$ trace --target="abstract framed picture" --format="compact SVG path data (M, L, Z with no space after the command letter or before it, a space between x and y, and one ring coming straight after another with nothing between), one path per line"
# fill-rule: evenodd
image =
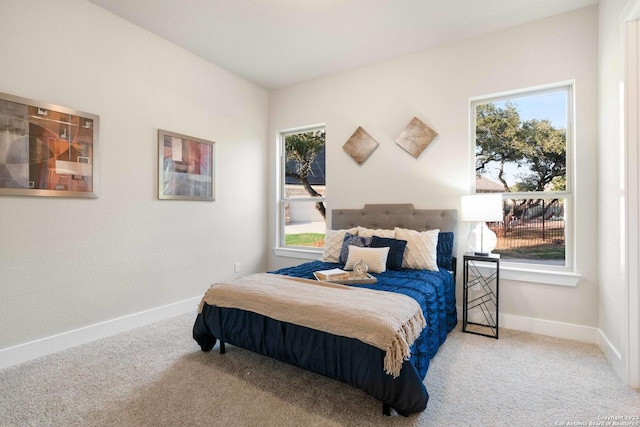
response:
M158 197L163 200L190 200L215 201L215 183L214 179L215 159L215 143L201 139L163 130L158 130L159 168Z
M0 195L19 196L42 196L94 198L98 197L98 140L99 116L84 112L3 93L0 93Z

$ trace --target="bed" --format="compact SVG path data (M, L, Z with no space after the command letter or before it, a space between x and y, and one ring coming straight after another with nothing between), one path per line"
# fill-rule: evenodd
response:
M457 322L455 298L455 273L456 265L454 235L457 225L457 210L416 210L411 204L391 205L367 205L362 209L338 209L332 211L332 230L354 231L362 230L364 234L376 231L399 229L416 231L437 230L437 266L429 270L404 267L371 274L378 280L373 284L350 284L348 289L357 288L368 295L410 298L412 304L418 306L424 321L424 328L420 328L412 339L409 350L393 373L388 369L389 351L350 336L325 331L332 329L305 326L303 322L282 320L287 318L279 315L290 310L281 308L275 315L260 314L260 309L239 309L232 305L220 304L203 298L193 329L193 336L203 351L210 351L219 341L220 353L224 353L226 343L265 355L355 386L381 401L385 415L389 415L391 407L399 414L404 416L423 411L426 407L429 395L423 382L430 362ZM251 275L247 281L265 279L299 281L305 285L310 285L316 271L344 267L344 259L338 261L324 255L323 259L273 271L266 275ZM352 245L349 253L356 252ZM240 285L241 280L230 284ZM349 232L350 237L358 234Z

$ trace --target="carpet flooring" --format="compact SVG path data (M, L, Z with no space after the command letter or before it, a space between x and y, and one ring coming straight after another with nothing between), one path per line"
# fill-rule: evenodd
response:
M381 415L381 403L353 387L229 345L225 355L219 355L217 345L213 352L203 353L190 336L195 314L187 314L8 368L0 371L0 426L357 426L539 426L584 425L616 425L640 426L640 392L623 385L596 345L501 329L499 340L453 331L432 362L425 381L430 397L426 411L409 417Z

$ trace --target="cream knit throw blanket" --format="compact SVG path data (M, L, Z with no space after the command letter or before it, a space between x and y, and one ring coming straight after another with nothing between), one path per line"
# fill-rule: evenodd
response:
M277 320L307 327L340 336L354 338L385 351L384 371L395 378L399 375L404 360L408 360L410 356L410 347L426 325L425 319L418 303L413 299L405 295L395 293L351 287L343 285L265 273L260 273L241 278L229 283L221 283L212 285L202 299L199 309L200 313L205 303L214 306L240 309L260 314Z

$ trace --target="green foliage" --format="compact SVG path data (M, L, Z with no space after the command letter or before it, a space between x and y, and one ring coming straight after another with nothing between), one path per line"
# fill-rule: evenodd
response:
M545 191L550 190L549 185L557 177L561 177L562 181L556 180L556 185L566 184L566 133L564 129L555 129L548 120L539 121L535 119L522 123L520 132L523 140L522 152L531 173L523 177L534 187L531 191ZM566 188L560 188L561 192Z
M523 160L522 145L519 133L520 122L519 113L513 104L507 103L504 110L491 103L477 106L476 113L476 173L481 174L485 172L488 164L495 161L499 166L498 178L504 186L505 191L510 191L504 175L504 166L508 163L519 163Z
M563 176L557 176L552 179L549 185L549 190L552 191L565 191L566 189L566 174Z
M311 166L313 162L325 145L325 131L314 131L297 134L288 135L285 137L286 169L286 176L295 178L299 180L306 179L311 171Z
M507 102L504 109L491 103L478 105L476 109L476 173L480 175L487 172L487 167L491 164L498 166L498 179L507 191L527 192L532 191L564 191L566 187L566 129L554 128L548 120L534 120L522 121L516 105ZM505 178L505 166L509 164L516 165L523 172L515 178L519 180L510 189Z
M317 233L302 233L298 234L285 234L285 245L290 246L307 246L320 247L324 246L325 234Z

